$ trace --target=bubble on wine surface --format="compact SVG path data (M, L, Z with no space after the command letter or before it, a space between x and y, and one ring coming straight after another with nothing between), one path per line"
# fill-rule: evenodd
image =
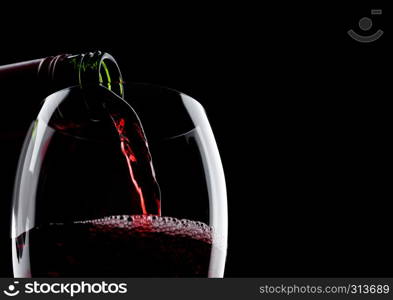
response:
M134 232L163 233L167 235L186 237L212 244L212 228L202 222L183 219L179 219L172 217L144 215L118 215L116 216L111 216L97 219L78 221L74 222L77 224L88 224L92 226L92 230L111 231L125 231L125 230Z

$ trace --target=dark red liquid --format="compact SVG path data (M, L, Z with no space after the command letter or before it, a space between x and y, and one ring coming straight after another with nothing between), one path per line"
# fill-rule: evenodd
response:
M102 219L62 224L52 224L37 227L21 235L14 241L19 262L13 274L19 277L151 277L207 277L209 268L212 244L212 233L210 227L200 222L164 217L138 216L116 216Z
M138 196L141 210L144 215L161 215L161 208L159 186L156 179L151 157L150 152L148 147L148 143L142 128L138 123L132 123L132 125L127 132L125 119L115 114L111 114L114 125L119 135L121 150L125 158L128 168L132 187L136 192Z

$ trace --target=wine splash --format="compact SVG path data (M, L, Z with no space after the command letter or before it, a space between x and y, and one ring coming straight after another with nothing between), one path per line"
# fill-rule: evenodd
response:
M136 122L132 123L128 132L126 129L126 119L115 114L111 114L112 120L119 136L121 150L126 160L132 184L139 198L141 211L143 215L161 215L160 191L158 183L156 179L147 140L141 126Z

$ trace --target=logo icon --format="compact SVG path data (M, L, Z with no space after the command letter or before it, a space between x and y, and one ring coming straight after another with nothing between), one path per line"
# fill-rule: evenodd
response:
M353 30L352 29L347 32L350 37L359 42L364 43L368 43L373 42L377 40L382 36L384 32L380 29L378 30L374 33L370 35L362 35L357 33ZM358 24L361 30L366 31L364 32L369 31L372 27L372 22L371 18L365 17L364 17L360 19ZM382 15L382 10L380 9L372 9L371 11L371 15Z
M14 281L14 284L10 284L8 287L8 290L5 290L3 291L5 295L13 297L14 296L18 295L20 292L21 291L17 290L15 285L19 283L19 281Z

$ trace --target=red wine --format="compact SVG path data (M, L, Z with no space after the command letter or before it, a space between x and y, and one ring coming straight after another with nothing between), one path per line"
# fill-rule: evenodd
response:
M123 215L63 224L54 223L36 227L18 237L14 241L19 263L14 271L16 277L103 277L107 276L120 277L208 277L212 246L212 231L210 227L201 222L165 217L139 215L127 216Z
M125 128L126 124L126 119L116 114L112 114L111 117L115 127L119 135L121 150L127 163L131 182L139 198L141 210L144 215L150 214L153 215L161 215L161 207L159 190L159 186L156 179L148 144L146 137L141 127L138 122L134 122L131 127L131 132L127 132Z

